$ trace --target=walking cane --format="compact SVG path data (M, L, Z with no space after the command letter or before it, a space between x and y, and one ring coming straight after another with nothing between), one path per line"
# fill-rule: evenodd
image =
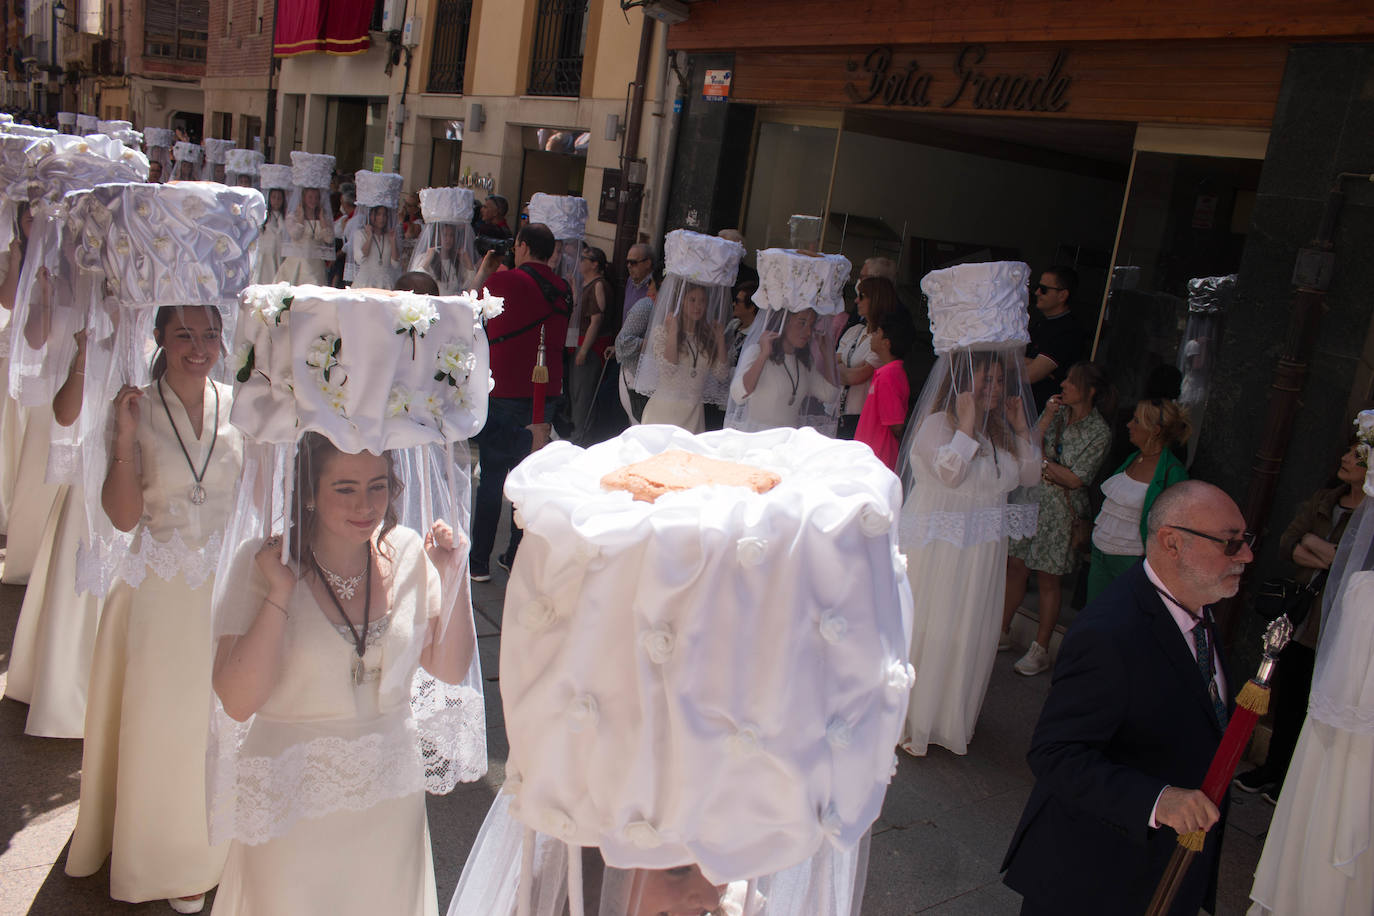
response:
M1209 799L1219 806L1252 734L1258 718L1268 710L1271 679L1280 653L1292 637L1293 627L1287 616L1280 616L1267 626L1264 637L1264 652L1256 675L1245 684L1237 698L1236 707L1206 775L1202 788ZM1146 916L1163 916L1167 914L1195 856L1204 848L1206 831L1194 831L1179 836L1177 845L1146 911Z

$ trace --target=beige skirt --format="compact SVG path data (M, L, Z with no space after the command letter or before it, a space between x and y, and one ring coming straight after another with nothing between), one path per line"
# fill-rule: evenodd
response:
M111 857L111 897L128 902L197 895L217 885L227 853L226 846L211 847L208 840L205 775L211 689L210 603L213 580L192 591L181 577L169 582L151 572L137 590L119 581L106 599L100 620L90 678L78 819L66 863L66 874L80 878L95 873Z

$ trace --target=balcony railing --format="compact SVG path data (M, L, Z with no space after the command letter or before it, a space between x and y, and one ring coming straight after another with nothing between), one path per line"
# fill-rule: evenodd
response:
M538 0L528 90L529 95L560 96L577 97L580 93L580 81L585 49L589 0Z
M472 13L472 0L438 0L435 15L433 46L427 90L432 93L444 93L461 94L464 90L464 76Z

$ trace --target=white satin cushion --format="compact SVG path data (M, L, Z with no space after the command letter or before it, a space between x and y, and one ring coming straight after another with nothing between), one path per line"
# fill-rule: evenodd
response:
M480 305L470 297L427 297L405 292L290 285L283 283L246 288L231 362L237 378L232 422L246 433L261 442L291 443L307 430L323 433L345 452L371 452L466 439L483 427L491 382L486 339L480 327ZM397 328L421 327L413 337Z
M863 444L829 439L809 429L776 429L754 434L728 430L695 436L675 427L649 425L585 450L560 440L520 463L505 485L526 534L507 590L501 655L502 695L510 746L506 790L514 794L513 813L526 824L563 840L599 848L611 866L661 868L695 861L714 883L777 872L811 857L825 841L847 849L861 838L879 814L910 689L911 598L892 525L902 499L898 480ZM702 487L643 502L600 487L602 475L672 447L777 471L783 481L766 495L735 487Z
M843 255L811 255L788 249L773 248L759 251L756 257L761 283L752 300L762 309L784 309L793 312L812 309L822 315L834 315L844 311L843 290L852 266Z
M1007 261L958 265L929 273L921 280L921 289L929 299L930 323L935 353L942 354L957 349L992 344L1029 344L1028 323L1028 281L1030 269L1026 263Z
M472 219L474 197L472 190L465 188L445 187L443 188L424 188L419 193L422 216L426 223L434 222L467 223Z
M537 191L532 196L529 203L529 223L543 223L549 228L557 240L579 240L584 237L588 213L587 201L580 197L552 195Z
M667 235L665 242L665 272L705 285L730 287L734 284L740 260L745 254L744 246L734 241L684 230L675 230Z

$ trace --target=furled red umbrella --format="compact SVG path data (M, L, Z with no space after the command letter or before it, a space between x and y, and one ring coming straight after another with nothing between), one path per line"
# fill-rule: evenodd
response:
M1202 791L1219 807L1252 734L1258 718L1267 712L1270 698L1270 682L1280 653L1292 637L1293 625L1286 616L1280 616L1266 628L1264 639L1264 653L1256 675L1245 684L1236 700L1236 707L1203 782ZM1169 912L1175 896L1195 857L1204 847L1206 831L1195 831L1178 836L1178 843L1146 911L1146 916L1163 916Z

